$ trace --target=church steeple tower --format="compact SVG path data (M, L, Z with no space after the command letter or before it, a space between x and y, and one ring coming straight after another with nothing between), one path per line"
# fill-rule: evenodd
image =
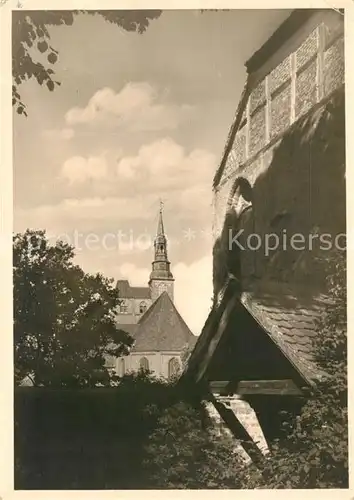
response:
M164 230L163 217L163 203L160 201L160 209L156 236L154 242L154 259L152 263L152 271L150 275L149 285L151 293L151 299L154 301L166 290L173 302L174 288L174 279L170 269L170 263L167 254L167 241Z

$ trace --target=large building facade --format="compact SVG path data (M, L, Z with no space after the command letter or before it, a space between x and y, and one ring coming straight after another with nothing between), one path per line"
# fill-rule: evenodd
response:
M307 392L323 375L314 358L313 339L317 333L316 323L326 306L326 263L331 249L341 250L345 244L346 220L345 170L344 41L343 13L330 9L308 9L294 11L269 39L246 63L247 80L214 182L213 308L191 355L184 375L189 381L207 390L219 414L238 438L247 441L247 424L240 423L239 410L248 405L250 417L255 410L267 441L271 440L279 433L282 410L296 411ZM257 448L251 447L248 451L257 457Z
M118 280L116 285L119 291L120 303L117 318L118 326L129 334L135 340L128 356L117 358L110 358L109 365L119 376L132 372L143 370L152 372L156 375L166 378L170 378L177 375L182 367L182 359L184 352L194 345L196 337L192 333L178 312L174 304L174 281L168 258L167 240L164 228L162 208L160 208L157 231L154 243L154 256L148 286L144 287L131 287L128 280Z

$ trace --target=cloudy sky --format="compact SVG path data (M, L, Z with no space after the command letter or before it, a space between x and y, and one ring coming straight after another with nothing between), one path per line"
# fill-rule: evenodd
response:
M31 81L20 86L21 98L27 105L28 117L14 115L14 229L19 232L29 228L45 228L51 238L62 237L76 246L76 261L88 272L100 272L115 279L126 277L135 285L147 285L153 252L150 243L155 233L160 197L164 202L165 229L169 240L169 254L175 279L175 301L178 309L194 333L199 333L211 305L212 289L211 234L212 214L212 178L218 165L245 79L244 63L290 13L286 10L262 10L200 13L200 11L165 11L158 20L153 21L145 34L128 33L96 16L78 15L72 26L52 27L50 31L53 47L59 51L59 60L55 67L57 79L62 83L53 93Z

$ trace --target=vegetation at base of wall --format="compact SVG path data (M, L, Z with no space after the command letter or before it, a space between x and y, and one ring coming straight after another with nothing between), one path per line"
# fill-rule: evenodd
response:
M243 478L244 487L253 488L348 488L348 422L347 399L347 363L346 266L345 255L339 251L328 263L328 283L329 301L326 307L326 312L318 323L318 335L316 339L318 363L326 374L311 397L303 407L300 415L294 420L287 420L288 431L285 438L273 444L272 452L264 463L261 476L252 473L252 466Z
M144 448L145 455L144 468L147 479L147 485L152 488L191 489L242 488L237 471L244 467L241 457L235 451L235 440L227 435L219 435L213 425L208 419L204 408L197 409L183 402L181 402L166 409L160 417L157 425L149 436L147 443Z
M233 453L235 442L226 436L218 437L210 427L203 430L198 426L195 414L188 408L176 405L165 410L149 439L146 449L149 457L148 463L149 477L156 488L263 488L267 489L290 488L348 488L348 436L347 391L347 339L346 300L346 262L344 253L338 252L327 261L328 300L325 313L318 323L318 334L316 340L317 361L325 375L297 417L289 416L285 421L283 438L271 444L271 453L265 458L261 467L244 463Z
M221 440L216 437L214 428L207 415L204 406L194 394L187 394L175 384L142 372L124 376L117 387L80 389L18 388L15 393L15 456L16 460L15 485L17 489L134 489L177 488L205 488L232 487L235 481L233 470L240 460L236 454L230 455L233 444L232 440Z

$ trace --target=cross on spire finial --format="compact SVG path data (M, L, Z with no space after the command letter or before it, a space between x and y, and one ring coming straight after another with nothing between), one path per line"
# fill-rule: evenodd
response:
M164 203L162 199L160 197L160 213L162 213L164 205Z

